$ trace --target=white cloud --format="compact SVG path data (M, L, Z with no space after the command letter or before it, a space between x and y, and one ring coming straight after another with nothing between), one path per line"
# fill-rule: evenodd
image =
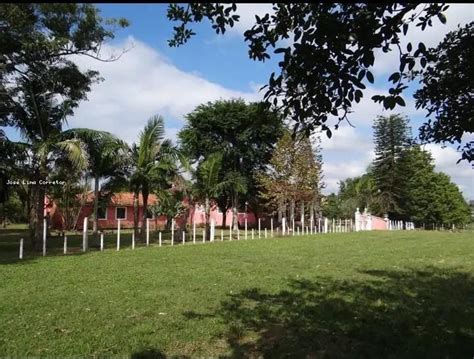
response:
M326 152L330 151L333 152L344 152L348 151L357 152L361 152L366 153L372 146L371 140L361 134L361 131L359 131L355 128L348 125L343 125L337 130L332 131L332 136L333 137L329 138L324 134L321 135L321 145L322 149Z
M447 33L456 29L459 24L463 25L472 21L474 17L474 6L471 4L450 4L448 10L444 13L447 19L446 24L443 24L435 17L432 22L433 26L425 28L423 32L420 27L416 27L415 24L411 24L406 36L402 36L401 41L401 46L404 51L410 41L414 47L421 41L428 47L435 47L441 42ZM398 50L396 49L388 53L383 53L380 49L375 52L375 63L373 71L374 75L377 76L390 74L398 70L399 64ZM412 14L408 13L405 17L406 19Z
M236 13L240 16L239 21L235 23L234 27L228 30L232 33L239 35L242 35L246 30L251 29L253 25L255 25L256 21L255 14L262 18L265 14L269 13L270 15L274 13L272 8L272 4L238 4Z
M435 169L449 175L454 183L458 185L463 194L466 199L474 199L474 173L472 165L470 165L465 161L461 161L460 163L456 163L461 154L451 147L447 147L443 148L440 144L428 144L423 146L425 150L431 152L435 163Z
M354 102L351 111L353 112L348 115L349 119L356 127L362 125L369 125L371 126L375 118L380 115L383 116L387 116L400 113L401 114L410 117L416 115L424 115L423 111L417 110L416 111L414 98L405 96L406 107L398 106L393 110L386 110L381 103L375 103L371 98L375 95L388 95L388 89L371 87L367 87L363 92L363 96L358 104Z
M108 63L100 62L87 57L75 58L74 61L82 68L96 69L106 81L93 85L92 90L88 96L89 100L81 103L74 116L69 121L69 127L89 127L109 131L130 142L134 141L148 118L156 113L165 116L167 132L170 137L174 138L177 132L182 125L181 119L198 105L209 101L242 97L251 102L261 98L256 92L243 92L229 89L207 80L195 72L187 72L181 71L155 50L143 43L129 37L124 44L103 47L104 55L112 52L119 53L122 48L129 48L134 43L134 47L117 61Z
M330 162L324 161L322 169L323 169L324 181L326 185L325 189L322 191L326 194L333 192L337 193L339 188L339 182L346 179L346 178L359 176L366 172L368 166L373 159L373 150L368 150L364 155L352 160L348 160L343 157L341 157Z

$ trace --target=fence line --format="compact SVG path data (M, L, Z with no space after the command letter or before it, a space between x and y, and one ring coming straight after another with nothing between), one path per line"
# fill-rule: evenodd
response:
M249 227L246 218L244 224L244 238L254 240L278 237L317 235L331 233L343 233L378 230L415 230L415 223L407 221L392 220L371 215L366 209L361 213L358 207L353 218L334 218L320 217L316 220L310 219L310 226L304 226L304 223L297 224L293 218L290 222L292 226L288 226L288 221L286 217L281 218L281 224L274 226L273 218L270 218L270 225L268 229L268 220L258 219L257 234L254 228L250 228L250 237L248 233ZM422 230L430 229L439 231L454 230L459 229L453 224L424 223L417 229ZM82 252L87 252L89 248L88 218L85 216L82 237ZM45 218L43 229L42 255L46 257L47 249L47 222ZM229 227L228 241L235 239L240 240L240 229L230 226ZM121 247L121 222L120 218L117 222L116 250L119 251ZM215 241L215 222L211 220L209 243ZM174 218L171 223L170 245L174 247L175 225ZM63 234L63 255L68 253L68 237ZM24 259L24 239L20 238L19 259ZM147 219L146 228L146 246L150 245L150 228L149 223ZM196 224L192 223L192 243L196 245ZM104 232L100 231L100 251L104 251ZM163 246L162 231L158 231L158 246ZM133 231L131 237L131 247L135 250L135 232ZM206 232L205 227L202 232L202 243L206 243ZM186 245L186 231L182 231L182 244ZM224 228L221 228L221 241L225 240Z

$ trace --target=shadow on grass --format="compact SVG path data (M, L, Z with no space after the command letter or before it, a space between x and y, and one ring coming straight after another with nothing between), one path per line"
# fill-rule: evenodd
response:
M168 357L164 354L164 353L157 349L146 349L140 352L134 353L133 353L130 358L133 359L164 359Z
M275 293L264 292L257 288L250 289L231 295L222 303L217 313L203 314L192 312L185 313L186 318L198 320L203 317L217 317L225 323L228 330L220 336L226 340L231 350L230 357L257 357L340 358L473 358L474 351L474 278L468 274L451 270L442 270L430 267L423 270L391 271L384 270L360 272L367 279L363 281L345 281L323 278L314 281L306 280L291 280L286 289Z

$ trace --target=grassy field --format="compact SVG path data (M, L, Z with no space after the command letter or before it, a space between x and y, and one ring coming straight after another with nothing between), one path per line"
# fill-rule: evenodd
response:
M45 258L29 256L21 262L15 259L18 233L11 229L0 233L3 255L0 264L0 356L71 356L76 355L133 357L272 357L351 358L472 358L474 354L474 240L470 233L426 232L369 232L224 242L130 249L95 251L82 255L59 256L62 243L60 239L48 249L52 255Z

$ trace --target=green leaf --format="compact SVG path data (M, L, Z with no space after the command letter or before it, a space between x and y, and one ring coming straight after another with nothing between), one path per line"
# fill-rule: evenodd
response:
M374 82L374 78L373 74L369 71L367 71L366 76L368 81L373 84Z
M439 19L441 23L446 24L447 20L446 21L446 17L443 13L439 13L438 16Z
M406 107L406 104L404 100L401 96L397 96L395 99L396 103L400 104L399 105L404 107L405 105Z

